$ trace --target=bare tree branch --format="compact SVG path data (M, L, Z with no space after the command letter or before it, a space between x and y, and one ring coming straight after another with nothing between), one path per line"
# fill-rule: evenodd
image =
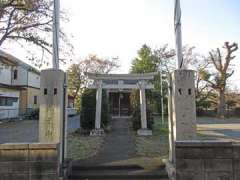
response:
M48 53L46 54L51 55L52 53L52 42L51 38L47 38L48 36L52 36L52 28L53 2L48 0L5 0L0 2L0 47L6 42L14 42L25 40L25 46L28 46L29 42L33 44L36 48L39 47ZM60 60L63 62L64 57L70 57L73 53L73 47L69 41L69 40L65 34L61 32L60 36L60 40L62 41L60 48L61 54ZM42 57L38 56L35 62L41 62ZM61 18L68 19L63 16L61 13ZM15 40L13 41L7 41L9 40Z
M224 49L226 50L226 54L224 58L219 48L218 47L216 51L212 50L213 51L209 52L209 59L214 66L217 72L216 74L213 74L213 78L211 79L207 79L206 82L208 82L212 87L214 89L218 92L219 97L218 98L218 116L222 118L224 118L225 112L225 92L228 78L232 76L234 72L234 71L229 72L230 70L230 68L229 68L231 61L237 56L233 56L233 53L237 51L238 49L238 45L239 44L235 43L230 44L229 42L225 42L223 48ZM224 59L224 63L223 61Z

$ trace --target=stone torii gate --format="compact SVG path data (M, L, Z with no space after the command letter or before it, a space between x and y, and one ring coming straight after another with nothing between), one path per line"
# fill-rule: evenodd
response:
M147 128L147 124L146 103L146 99L145 90L148 89L153 89L154 87L152 83L150 81L154 79L154 76L158 74L154 72L155 73L133 74L100 74L86 73L89 79L93 80L93 84L89 85L89 87L87 88L97 89L96 98L96 103L95 124L95 128L96 129L92 130L91 135L102 135L104 132L102 128L101 127L101 117L102 95L102 91L103 89L112 90L130 90L139 89L140 93L140 99L141 121L141 129L139 129L137 133L140 135L152 135L152 131Z

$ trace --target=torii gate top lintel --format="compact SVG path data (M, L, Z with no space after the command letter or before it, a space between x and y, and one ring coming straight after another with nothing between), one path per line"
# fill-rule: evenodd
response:
M98 80L102 80L106 79L111 80L126 80L124 79L129 80L151 80L155 77L154 76L158 74L157 72L153 72L151 73L147 73L131 74L105 74L89 73L84 73L91 79Z
M153 89L154 87L152 83L148 81L155 79L154 78L154 76L157 75L157 71L152 73L130 74L101 74L89 73L85 73L88 77L90 79L94 80L93 84L89 85L88 88L96 89L100 84L103 89L140 89L140 86L144 86L144 89Z

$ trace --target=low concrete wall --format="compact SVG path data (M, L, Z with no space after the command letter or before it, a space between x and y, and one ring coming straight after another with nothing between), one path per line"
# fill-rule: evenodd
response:
M176 148L175 151L176 160L175 158L175 164L167 163L166 167L169 175L170 179L175 180L240 180L240 144L232 142L207 141L206 141L183 141L174 143Z
M36 143L34 144L0 144L0 180L58 180L59 162L58 156L59 150L58 144L44 144Z

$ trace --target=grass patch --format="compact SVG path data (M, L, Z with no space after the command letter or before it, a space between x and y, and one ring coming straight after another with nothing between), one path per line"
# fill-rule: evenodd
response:
M94 156L98 152L101 147L101 146L103 143L103 137L85 136L81 135L78 133L73 133L68 135L67 154L68 158L71 159L85 159Z
M197 138L200 140L215 140L220 137L217 137L219 136L208 135L197 132Z
M164 164L164 161L163 163L162 158L158 157L148 158L150 157L137 157L133 158L125 160L115 161L109 164L112 165L137 165L145 169L146 170L152 170L160 168L158 167Z
M168 135L169 130L168 129L168 125L167 121L168 123L168 118L166 117L164 117L164 122L166 123L162 124L162 121L160 116L155 116L154 119L153 130L153 134L156 135Z
M168 136L162 136L162 137L155 135L147 137L140 136L136 136L135 138L136 148L136 155L142 157L148 157L152 158L155 157L159 157L163 158L167 156L168 154Z
M135 136L135 140L136 154L137 156L149 158L166 158L168 155L168 147L169 149L168 140L168 124L162 124L161 119L160 117L154 117L153 132L153 136ZM165 122L167 122L167 118L165 118Z

